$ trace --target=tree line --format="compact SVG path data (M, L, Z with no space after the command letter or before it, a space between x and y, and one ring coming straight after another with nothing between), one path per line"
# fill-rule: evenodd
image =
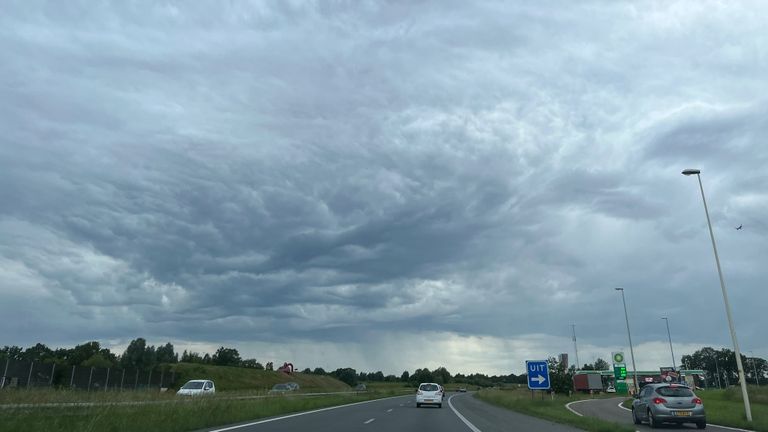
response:
M18 346L5 346L0 349L0 363L9 360L42 363L52 363L63 366L76 366L110 368L117 367L127 369L149 370L161 365L173 364L181 362L268 369L272 368L271 362L265 366L253 359L242 359L237 349L221 347L212 355L185 351L180 355L175 351L173 344L169 342L160 346L149 345L144 338L136 338L130 342L126 349L120 354L113 353L109 348L102 347L98 341L92 341L77 345L72 348L50 348L44 344L40 343L25 349Z

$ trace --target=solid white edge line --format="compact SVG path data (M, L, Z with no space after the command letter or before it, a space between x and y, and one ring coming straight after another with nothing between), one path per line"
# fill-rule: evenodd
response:
M725 429L743 432L756 432L753 430L744 429L732 427L720 425L709 423L706 424L709 426L711 426ZM617 406L622 409L631 412L632 410L623 406L624 401L621 401ZM587 399L587 400L571 402L571 403L587 401L593 400L597 400L595 399ZM568 408L567 404L565 408Z
M458 417L461 420L470 428L473 432L482 432L481 430L476 427L470 422L461 414L458 411L452 404L451 400L458 395L452 395L448 400L448 404L451 409Z
M359 402L343 405L336 406L298 413L269 419L262 420L245 424L210 430L209 432L222 432L229 431L251 426L272 422L286 419L320 412L369 403L385 400L404 397L405 396L395 396L393 397L385 398Z
M587 401L585 400L576 400L578 401L573 401L566 404L565 403L565 408L567 409L578 416L583 417L584 415L580 413L579 413L570 407L570 405L577 403Z
M364 424L369 424L375 420L375 418L372 418L364 422Z

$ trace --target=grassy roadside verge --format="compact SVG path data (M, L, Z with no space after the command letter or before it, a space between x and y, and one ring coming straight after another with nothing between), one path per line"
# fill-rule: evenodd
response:
M525 414L559 423L570 425L585 430L595 432L632 432L636 430L630 426L588 417L579 417L565 408L565 403L590 398L587 396L575 395L571 397L556 394L553 400L548 397L543 400L537 398L532 400L529 390L482 390L475 395L482 400L498 406Z
M768 432L768 388L752 386L748 386L753 422L749 424L746 420L740 387L733 386L727 389L697 390L695 394L703 400L706 411L708 423L763 432ZM622 404L627 408L631 408L633 399L629 399Z
M2 431L59 432L76 430L83 431L104 431L111 432L160 430L171 432L184 432L290 413L322 408L380 398L386 396L379 393L368 393L356 395L301 397L288 396L259 399L236 400L215 398L191 398L181 403L137 405L133 406L115 405L106 405L90 407L66 407L19 409L7 409L2 411L3 419Z

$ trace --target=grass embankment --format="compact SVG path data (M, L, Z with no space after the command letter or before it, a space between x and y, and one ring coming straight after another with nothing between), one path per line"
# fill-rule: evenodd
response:
M288 375L280 372L233 367L216 366L188 363L177 363L172 369L176 374L176 387L181 386L187 381L193 379L210 379L215 382L217 391L250 390L248 391L269 390L276 384L290 382L299 383L301 392L313 392L350 391L350 387L344 383L329 376L298 373Z
M358 394L314 396L302 396L301 393L348 392L352 390L348 385L331 377L296 373L289 375L273 371L191 364L179 364L175 366L177 374L176 388L190 379L211 379L216 383L217 395L190 398L175 396L175 388L163 393L158 391L90 392L65 390L17 389L0 391L0 413L3 431L69 431L73 430L124 431L187 431L355 402L383 397L387 394L375 391ZM267 392L275 383L295 382L300 385L300 391L287 395L267 396Z
M599 432L631 432L635 430L631 425L623 425L594 418L577 416L565 408L566 403L578 400L589 399L589 395L575 394L571 397L556 394L553 399L548 395L542 400L540 394L536 394L533 399L528 389L514 389L512 390L483 390L476 393L476 397L484 401L525 414L553 421L559 423L571 425L588 431Z
M740 387L732 386L727 389L697 390L695 394L703 400L706 411L708 423L764 432L768 432L768 387L747 386L753 420L752 424L746 421L743 401ZM629 409L632 404L632 399L629 399L622 404Z

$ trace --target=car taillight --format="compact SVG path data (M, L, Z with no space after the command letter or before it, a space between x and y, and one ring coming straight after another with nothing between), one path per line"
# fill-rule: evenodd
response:
M703 403L703 402L700 398L696 397L694 399L693 397L692 403L694 403L698 405L702 405Z
M659 397L657 397L653 399L653 403L656 404L664 404L668 402L664 399Z

